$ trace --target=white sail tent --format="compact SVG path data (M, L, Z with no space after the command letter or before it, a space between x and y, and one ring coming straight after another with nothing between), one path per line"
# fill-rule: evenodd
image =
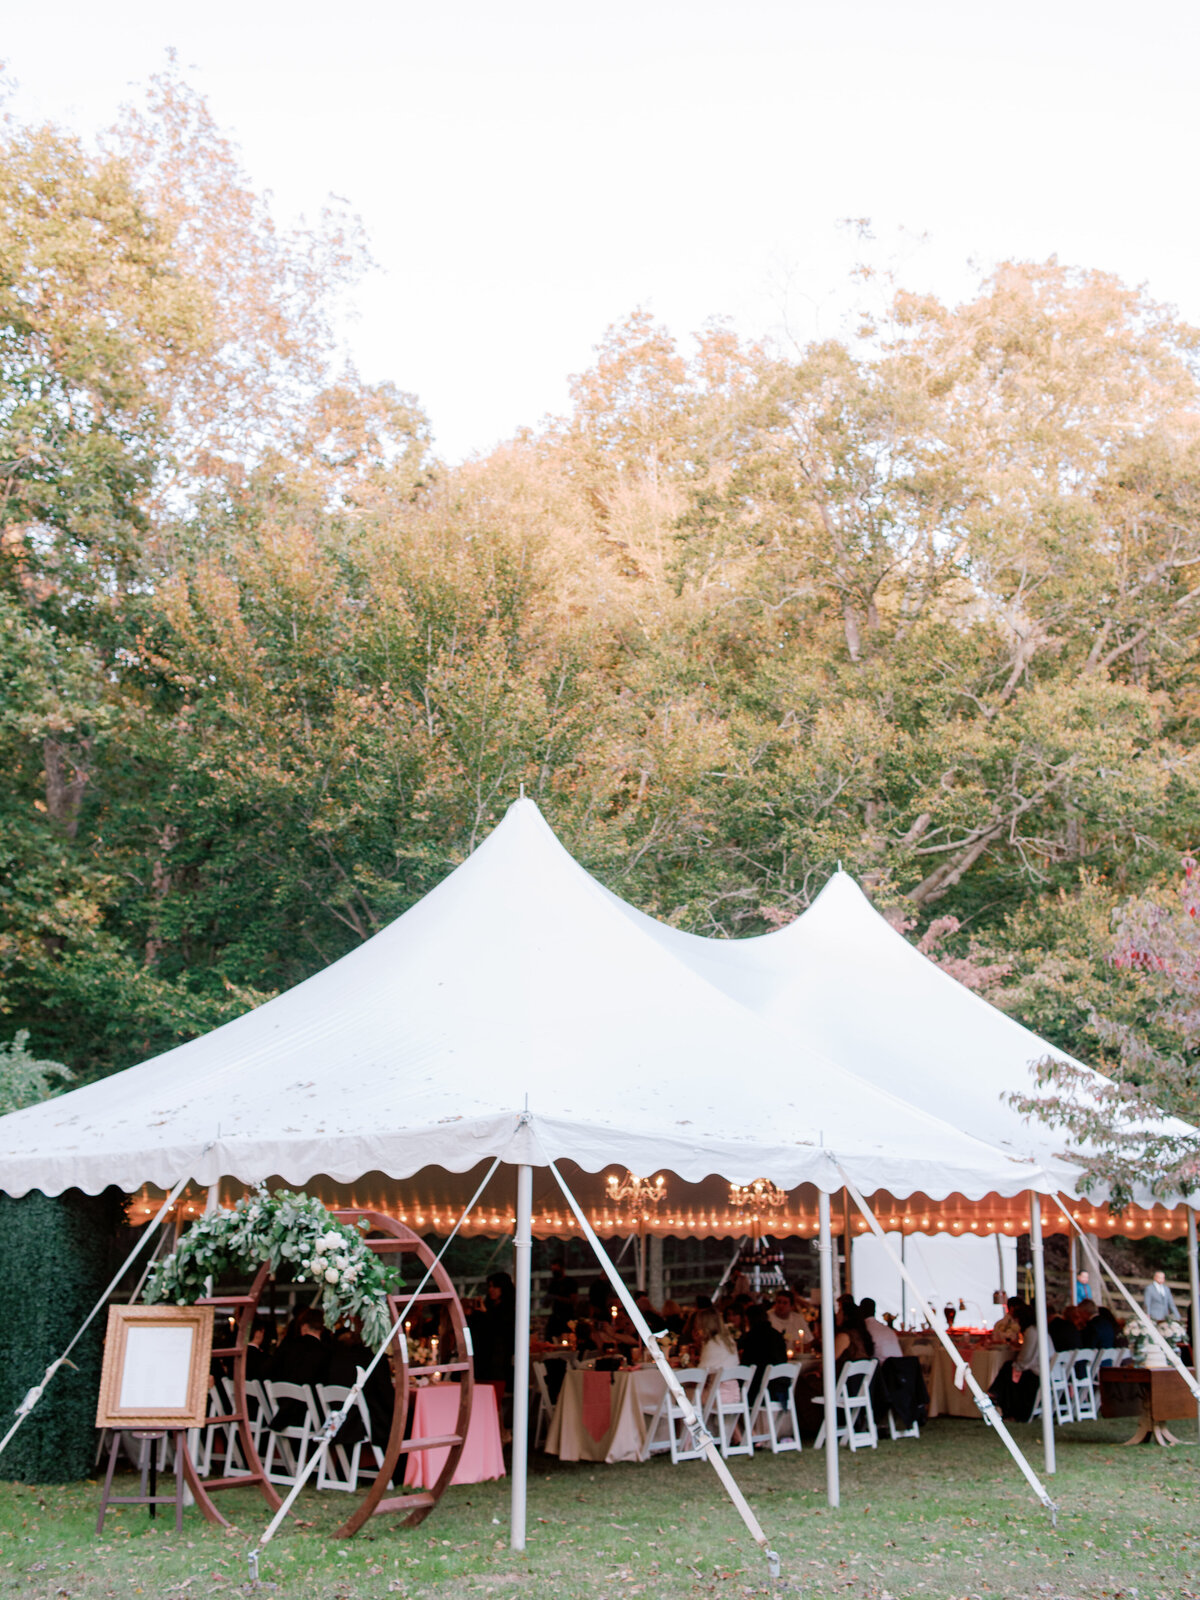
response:
M644 1172L666 1167L689 1182L714 1174L739 1184L764 1176L786 1190L807 1182L828 1193L843 1186L832 1158L866 1191L1013 1195L1068 1180L1068 1174L954 1127L951 1119L907 1103L908 1084L873 1085L789 1028L758 1015L678 958L571 859L530 801L519 801L474 854L410 911L344 958L265 1005L189 1043L120 1073L0 1119L0 1187L7 1193L172 1185L185 1174L205 1186L225 1177L251 1182L273 1175L301 1184L320 1172L342 1182L376 1171L400 1179L430 1165L461 1174L489 1157L536 1165L564 1157L591 1173L614 1162Z
M0 1190L12 1195L197 1183L330 1180L345 1184L375 1173L398 1181L434 1167L447 1176L447 1199L463 1203L480 1162L498 1160L517 1167L518 1302L513 1541L524 1547L523 1429L533 1168L566 1161L591 1174L613 1164L644 1174L667 1169L688 1185L715 1177L742 1186L764 1178L783 1191L810 1185L819 1198L825 1333L833 1344L829 1196L835 1192L968 1203L1074 1190L1077 1169L1054 1156L1051 1143L1016 1134L983 1092L956 1098L942 1081L949 1061L965 1080L979 1061L991 1072L992 1039L1015 1026L975 1001L926 1005L897 953L843 920L809 922L759 941L693 940L631 910L590 877L564 850L531 801L520 800L479 848L416 906L338 962L243 1017L135 1067L0 1119ZM836 1503L836 1448L826 1453L832 1503ZM858 892L840 878L830 908ZM1051 1503L1005 1435L1036 1493ZM826 1375L827 1415L833 1410L832 1365ZM798 949L808 926L817 933L811 949ZM573 1215L589 1235L585 1214L572 1196ZM1047 1361L1041 1379L1049 1417Z

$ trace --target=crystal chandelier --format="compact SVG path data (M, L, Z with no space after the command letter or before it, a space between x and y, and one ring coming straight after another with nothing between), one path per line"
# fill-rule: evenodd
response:
M666 1181L662 1173L653 1178L640 1177L627 1170L622 1177L613 1175L608 1178L606 1186L609 1199L616 1206L628 1209L644 1219L662 1203L666 1195Z
M757 1215L765 1211L776 1211L785 1207L788 1199L787 1191L781 1189L768 1180L759 1178L747 1185L729 1184L729 1205L738 1212L749 1210Z

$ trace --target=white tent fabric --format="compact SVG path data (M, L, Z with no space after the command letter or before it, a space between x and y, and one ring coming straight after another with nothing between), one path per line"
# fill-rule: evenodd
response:
M1051 1186L1041 1164L958 1129L935 1112L906 1105L903 1074L891 1089L871 1085L786 1028L757 1015L682 961L574 862L529 801L518 801L484 844L415 907L346 957L271 1002L176 1050L0 1120L0 1188L9 1193L172 1184L185 1173L205 1185L226 1176L252 1182L273 1174L299 1184L319 1173L347 1182L371 1170L402 1178L432 1164L460 1174L490 1156L536 1165L564 1156L591 1172L616 1162L644 1173L667 1167L691 1182L713 1173L742 1184L763 1176L788 1189L806 1181L832 1192L842 1184L831 1157L864 1189L979 1196Z
M708 939L682 933L613 898L635 924L716 986L870 1082L948 1120L954 1127L1060 1173L1064 1190L1078 1197L1078 1168L1058 1160L1066 1135L1015 1110L1008 1096L1035 1093L1031 1064L1048 1056L1081 1065L953 979L887 923L848 874L838 870L806 911L780 931L741 940ZM1147 1190L1134 1196L1139 1204L1150 1206L1157 1199ZM1161 1127L1188 1134L1184 1123L1164 1120Z
M1017 1239L998 1235L986 1237L888 1233L889 1250L874 1234L853 1239L852 1278L855 1297L875 1299L879 1316L886 1312L908 1317L911 1324L922 1323L912 1295L903 1283L896 1258L901 1257L929 1304L939 1308L948 1303L958 1308L958 1325L993 1327L1007 1307L994 1301L993 1292L1002 1287L1006 1297L1017 1293Z

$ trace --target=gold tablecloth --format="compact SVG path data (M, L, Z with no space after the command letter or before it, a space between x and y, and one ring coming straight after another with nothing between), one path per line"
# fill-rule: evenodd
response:
M566 1370L545 1443L546 1452L568 1461L586 1460L610 1463L645 1459L646 1425L643 1406L655 1407L665 1387L661 1375L653 1369L631 1372L597 1373L576 1369ZM608 1391L608 1411L603 1417L597 1404L602 1380Z
M953 1416L979 1419L980 1413L970 1390L966 1385L960 1391L955 1385L955 1367L948 1353L935 1340L922 1338L905 1342L905 1352L920 1359L930 1399L928 1417ZM995 1348L983 1346L970 1353L969 1363L972 1374L986 1393L1002 1366L1015 1352L1009 1347Z

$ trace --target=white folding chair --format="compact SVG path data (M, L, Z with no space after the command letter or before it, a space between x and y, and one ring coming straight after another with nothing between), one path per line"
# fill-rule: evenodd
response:
M1099 1371L1101 1351L1084 1347L1073 1352L1068 1383L1071 1397L1073 1417L1075 1421L1096 1420L1099 1416L1099 1399L1096 1375Z
M539 1399L538 1413L536 1418L533 1441L533 1448L538 1451L542 1446L548 1431L553 1412L553 1402L550 1396L547 1378L547 1369L545 1361L531 1361L531 1368Z
M864 1447L877 1448L878 1434L870 1396L870 1385L878 1364L876 1359L847 1362L839 1376L835 1394L835 1436L839 1445L847 1443L852 1451ZM815 1447L823 1447L828 1417L822 1421ZM813 1403L824 1406L823 1397L816 1397Z
M247 1380L245 1387L247 1398L248 1426L255 1449L261 1459L263 1448L263 1434L271 1414L269 1401L261 1380ZM232 1380L226 1381L232 1390Z
M249 1469L243 1458L237 1422L231 1422L205 1428L201 1454L197 1464L200 1477L210 1477L213 1472L214 1446L219 1436L224 1438L224 1454L219 1460L220 1475L233 1477L249 1475ZM235 1391L232 1378L220 1377L215 1379L209 1398L208 1415L231 1415L236 1409Z
M356 1410L364 1430L364 1437L349 1446L341 1444L339 1434L325 1452L317 1473L317 1488L353 1492L357 1489L362 1452L365 1447L373 1454L376 1468L383 1466L384 1453L370 1438L370 1415L361 1391L356 1398ZM316 1389L317 1398L325 1419L340 1409L351 1394L350 1386L317 1384ZM334 1459L342 1466L340 1476L333 1468Z
M1050 1386L1055 1421L1059 1424L1071 1423L1075 1418L1070 1388L1071 1361L1076 1351L1057 1352L1052 1360L1050 1371ZM1030 1421L1042 1416L1040 1383L1038 1393L1031 1412Z
M792 1450L799 1451L802 1447L795 1405L795 1385L800 1369L797 1363L780 1363L766 1367L762 1383L750 1412L750 1434L756 1448L769 1448L773 1454ZM787 1401L771 1399L770 1391L772 1381L787 1381Z
M712 1433L714 1422L722 1456L726 1458L735 1455L754 1453L754 1443L752 1438L748 1394L755 1371L754 1367L743 1365L730 1365L720 1370L710 1384L703 1420ZM735 1442L740 1426L741 1442Z
M268 1443L263 1465L265 1475L270 1482L293 1485L306 1462L313 1438L320 1426L314 1395L308 1387L281 1381L266 1380L264 1384L269 1408L267 1420L271 1420L284 1400L298 1401L303 1409L302 1421L280 1429L268 1429ZM277 1449L287 1470L273 1469Z
M645 1450L648 1455L669 1451L673 1464L701 1457L703 1450L688 1426L683 1412L670 1388L665 1388L647 1426ZM697 1417L702 1417L704 1389L709 1377L707 1369L687 1369L675 1372L675 1377Z

